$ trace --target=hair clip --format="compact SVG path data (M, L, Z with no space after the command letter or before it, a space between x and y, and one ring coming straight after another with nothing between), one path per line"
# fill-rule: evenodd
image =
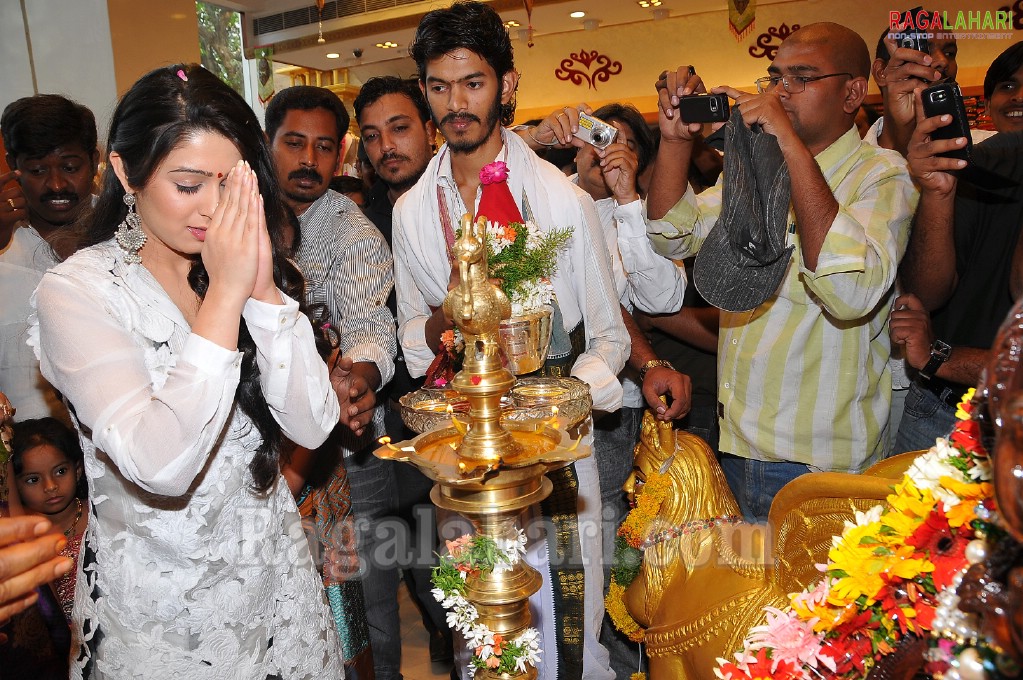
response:
M182 81L187 82L188 78L185 73L186 72L182 69L178 69L176 73L176 74Z

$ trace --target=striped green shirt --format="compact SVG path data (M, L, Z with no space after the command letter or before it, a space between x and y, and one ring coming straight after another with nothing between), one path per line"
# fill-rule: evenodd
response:
M790 208L786 243L796 246L789 266L776 294L755 310L739 313L721 311L718 360L718 396L722 412L720 450L756 460L800 462L824 470L859 472L886 454L891 393L888 322L898 264L904 252L918 196L901 155L861 142L854 127L815 158L840 207L821 250L816 271L808 271L803 264L794 215ZM663 254L677 259L696 253L718 218L721 208L721 184L697 196L690 190L661 221L651 222L653 246Z

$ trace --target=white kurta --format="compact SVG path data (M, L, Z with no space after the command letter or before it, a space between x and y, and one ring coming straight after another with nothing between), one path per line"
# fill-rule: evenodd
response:
M286 678L342 678L341 648L290 492L280 480L267 494L253 493L248 464L261 439L255 427L234 403L242 356L194 334L168 296L144 266L125 264L117 246L109 242L83 250L45 275L35 295L37 314L29 333L40 356L42 372L72 404L85 454L92 509L77 581L73 631L84 645L71 677L81 677L83 667L93 661L92 678L192 678L261 680L271 674ZM262 390L271 412L288 438L311 449L321 443L338 420L339 409L323 363L315 352L311 326L287 297L281 307L248 300L242 316L255 342Z

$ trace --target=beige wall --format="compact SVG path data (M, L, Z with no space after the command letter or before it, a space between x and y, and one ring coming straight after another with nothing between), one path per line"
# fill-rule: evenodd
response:
M135 0L107 0L117 94L122 94L142 75L155 68L179 62L200 62L200 57L195 0L160 0L156 2L139 2Z
M782 23L804 25L819 21L832 21L849 26L865 38L872 57L878 36L888 23L888 11L914 5L914 1L866 0L857 3L846 0L798 0L758 6L755 29L745 38L738 42L729 31L726 12L712 12L597 30L537 37L531 49L513 33L517 68L521 74L517 114L517 122L545 115L558 106L586 101L595 107L611 101L633 102L642 112L655 111L653 84L663 69L692 62L709 86L726 83L751 92L754 80L766 74L769 59L750 57L748 48L757 44L757 36ZM562 60L583 49L596 51L622 63L622 72L592 89L584 82L580 87L554 77ZM959 41L959 81L964 88L979 87L990 62L1015 40L1023 39L1023 32L1016 32L1013 39L972 39ZM990 0L943 0L934 6L949 12L994 10L1003 3ZM685 11L675 6L672 13ZM878 92L871 82L871 93Z

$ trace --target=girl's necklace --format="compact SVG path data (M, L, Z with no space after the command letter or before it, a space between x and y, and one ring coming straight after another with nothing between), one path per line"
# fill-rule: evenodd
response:
M80 498L76 498L77 506L77 510L75 518L73 522L70 527L66 530L64 532L65 537L69 537L73 535L78 523L82 516L82 502Z

